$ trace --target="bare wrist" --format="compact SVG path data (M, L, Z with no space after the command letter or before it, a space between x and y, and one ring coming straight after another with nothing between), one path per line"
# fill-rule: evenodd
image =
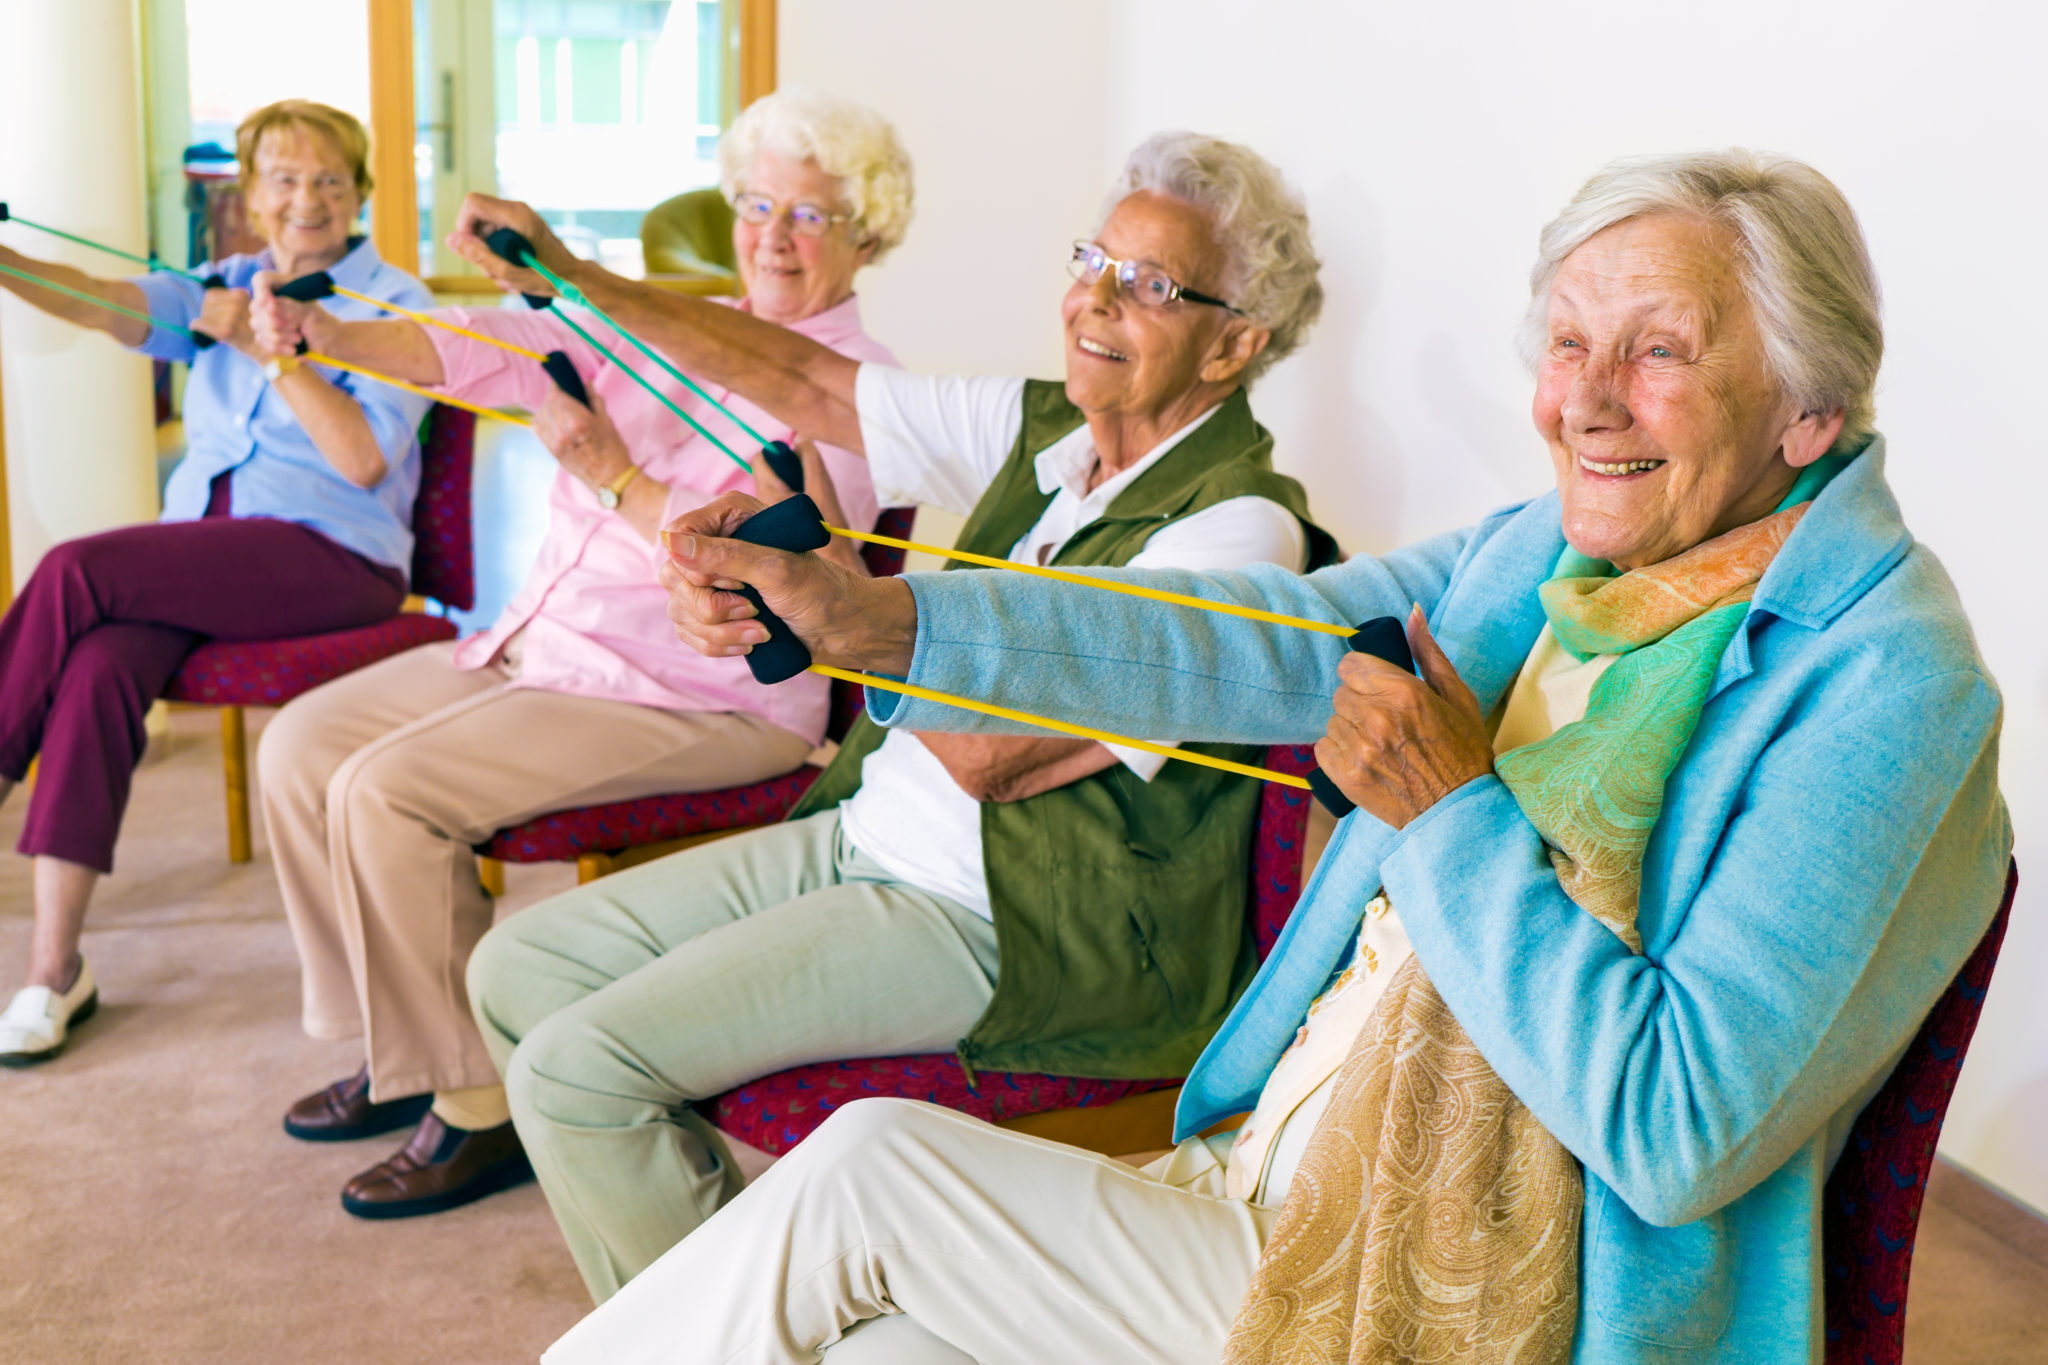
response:
M840 652L842 666L901 677L908 674L915 650L918 617L915 596L903 578L893 577L861 580L853 590L860 605L858 634L844 643Z

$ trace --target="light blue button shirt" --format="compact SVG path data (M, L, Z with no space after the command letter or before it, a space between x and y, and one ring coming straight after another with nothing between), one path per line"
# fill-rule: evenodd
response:
M418 429L431 403L410 393L352 374L323 369L321 373L360 404L388 467L382 481L367 490L348 481L321 455L288 403L274 391L257 363L223 343L200 351L187 335L158 326L138 349L152 358L185 362L191 367L183 401L188 453L170 477L162 521L197 520L204 514L213 477L231 470L232 510L236 517L270 517L301 523L370 560L408 573L412 555L412 511L420 477ZM421 281L382 262L367 239L359 239L329 273L338 285L412 309L430 308L433 299ZM201 283L167 271L136 278L153 319L188 328L200 315L204 292ZM233 288L248 289L255 273L275 268L268 250L254 256L239 255L193 270L202 276L217 272ZM337 296L323 305L340 318L361 319L386 316L373 306Z
M1277 945L1188 1078L1178 1107L1179 1136L1254 1105L1268 1074L1351 941L1369 897L1384 886L1434 984L1495 1071L1586 1169L1577 1365L1748 1365L1819 1360L1822 1340L1821 1192L1845 1132L1983 933L1997 906L2013 840L1997 777L2001 704L1948 576L1902 524L1877 438L1821 492L1766 573L1728 650L1644 856L1638 956L1566 898L1535 831L1496 775L1473 780L1399 831L1358 810L1343 820ZM907 574L920 611L910 682L1138 736L1300 744L1322 735L1344 652L1324 637L998 573ZM1424 605L1437 639L1487 713L1508 690L1545 621L1537 594L1565 543L1553 493L1459 532L1301 577L1270 568L1215 574L1107 571L1165 589L1347 624ZM1022 729L935 704L871 692L868 712L891 727L1009 732Z

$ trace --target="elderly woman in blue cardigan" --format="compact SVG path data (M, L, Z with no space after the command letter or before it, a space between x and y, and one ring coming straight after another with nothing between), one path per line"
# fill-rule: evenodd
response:
M1871 414L1881 343L1875 280L1852 212L1833 185L1802 163L1735 152L1621 162L1596 175L1542 235L1526 339L1557 490L1460 531L1300 578L1277 570L1111 575L1340 624L1404 614L1421 677L1311 634L995 572L871 581L724 537L753 507L730 496L673 527L672 611L682 637L709 653L745 651L764 634L730 584L751 582L822 660L1131 734L1317 744L1324 771L1353 803L1277 949L1206 1051L1179 1101L1180 1149L1143 1171L906 1101L848 1105L791 1157L557 1344L549 1361L851 1361L1275 1361L1762 1362L1818 1360L1823 1336L1820 1195L1850 1127L1991 919L2012 841L1996 778L2000 702L1948 577L1900 521ZM870 711L891 726L994 729L970 713L874 690ZM1249 1110L1235 1135L1193 1136Z

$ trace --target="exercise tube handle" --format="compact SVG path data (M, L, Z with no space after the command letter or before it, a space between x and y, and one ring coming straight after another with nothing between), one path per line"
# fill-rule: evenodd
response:
M492 252L513 265L528 269L537 259L530 241L516 230L508 227L499 227L484 236L485 244ZM530 309L545 310L553 301L549 296L521 294Z
M549 351L543 361L543 369L559 388L570 397L587 408L591 407L589 395L581 377L566 353L560 350Z
M777 439L763 446L761 455L777 478L795 493L802 493L806 490L801 458L788 443Z
M798 554L822 548L830 539L817 506L806 495L799 494L760 511L732 532L732 539ZM755 607L758 621L769 631L768 641L754 645L745 658L755 679L764 684L780 683L801 673L812 663L808 648L767 606L753 586L743 586L738 592Z
M202 282L202 288L206 291L230 288L224 276L216 272L206 276Z
M307 303L331 297L334 293L334 284L330 275L325 270L298 277L281 285L273 291L278 297L297 302Z
M1384 616L1362 622L1348 639L1349 650L1374 656L1412 673L1415 666L1401 618ZM1334 815L1341 819L1355 809L1354 804L1318 766L1306 775L1314 796Z
M4 201L0 201L0 222L9 221L10 215L8 204Z

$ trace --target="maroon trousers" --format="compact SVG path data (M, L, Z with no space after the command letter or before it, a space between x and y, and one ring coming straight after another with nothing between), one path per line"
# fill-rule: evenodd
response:
M396 613L406 593L399 571L367 560L306 527L284 520L214 516L201 521L123 527L61 544L47 553L0 623L0 777L19 782L39 753L38 777L17 851L25 855L49 855L108 873L133 774L146 744L144 716L186 656L202 641L288 638L373 624Z

